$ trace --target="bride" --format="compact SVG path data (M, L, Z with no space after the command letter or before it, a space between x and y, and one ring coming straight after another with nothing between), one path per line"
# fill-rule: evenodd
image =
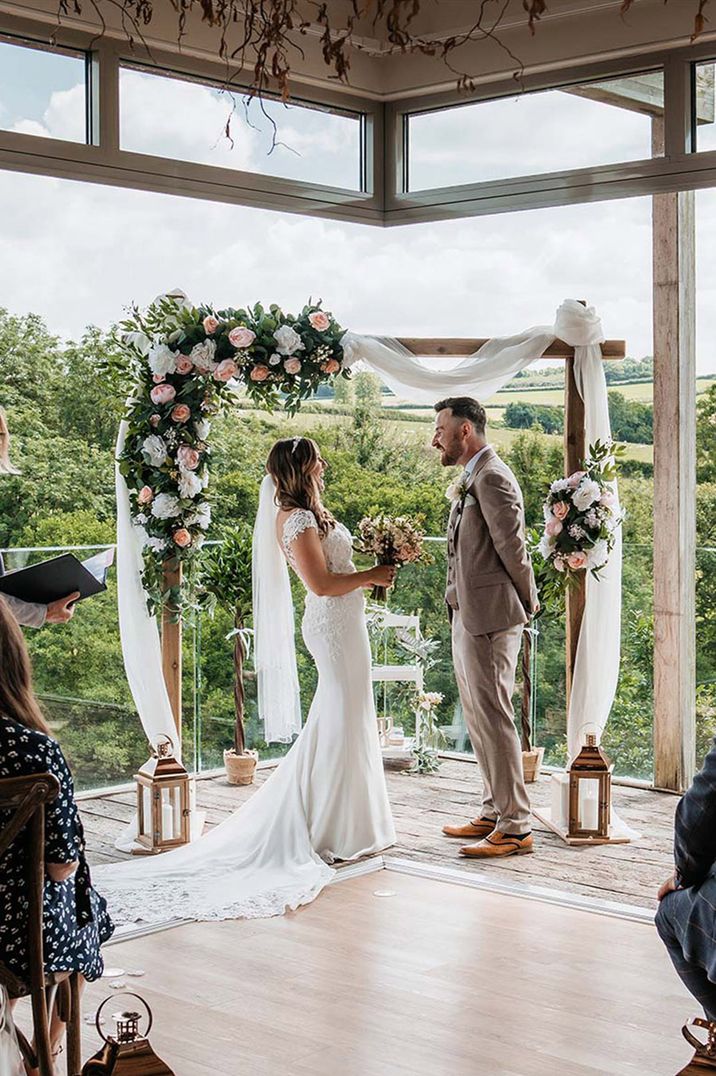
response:
M335 873L329 864L373 854L395 843L395 832L384 778L370 674L371 663L362 589L376 584L390 586L396 569L382 565L358 573L353 564L351 534L322 504L324 462L314 441L298 437L276 442L269 455L260 494L253 549L255 651L260 713L264 720L267 740L288 742L301 726L288 563L307 589L302 629L304 640L318 671L318 685L305 726L279 766L253 796L224 822L197 841L156 858L99 867L94 870L116 921L153 921L177 918L204 920L278 915L313 900Z

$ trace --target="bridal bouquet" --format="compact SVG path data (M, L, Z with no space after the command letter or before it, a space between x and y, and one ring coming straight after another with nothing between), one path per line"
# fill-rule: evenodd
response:
M395 566L418 561L429 562L430 558L423 547L424 537L416 522L405 516L391 518L382 513L373 517L363 517L358 526L360 543L358 548L360 552L374 556L377 564ZM373 600L384 601L387 595L386 587L374 586L371 596Z
M561 590L576 583L582 571L590 571L596 579L607 563L616 539L616 531L624 519L613 485L616 475L616 456L623 452L623 447L598 441L590 447L583 469L552 483L543 507L545 523L543 534L536 548L549 572L551 582Z

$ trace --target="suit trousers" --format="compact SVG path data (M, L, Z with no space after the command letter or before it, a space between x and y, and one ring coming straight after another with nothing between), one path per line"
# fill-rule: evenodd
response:
M708 1020L716 1021L716 984L713 980L716 961L716 908L713 902L713 878L709 878L699 887L689 887L668 893L660 902L655 919L658 932L665 945L677 973L694 998L701 1004Z
M455 672L467 728L484 784L481 816L496 819L496 827L500 832L518 835L530 831L530 806L523 775L521 747L514 721L512 698L523 629L521 625L482 635L471 635L465 628L458 608L452 615L452 647Z

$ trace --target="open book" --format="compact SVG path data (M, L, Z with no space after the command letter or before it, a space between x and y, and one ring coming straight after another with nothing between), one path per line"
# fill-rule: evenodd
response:
M107 570L113 562L114 552L113 547L80 562L71 552L0 576L0 592L27 602L46 605L79 590L80 600L105 590Z

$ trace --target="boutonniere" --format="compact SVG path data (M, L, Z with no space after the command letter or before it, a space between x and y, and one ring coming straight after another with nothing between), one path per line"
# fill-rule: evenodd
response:
M446 498L453 503L458 502L464 507L477 503L475 497L468 493L469 484L463 475L461 478L452 482L448 487L446 491Z

